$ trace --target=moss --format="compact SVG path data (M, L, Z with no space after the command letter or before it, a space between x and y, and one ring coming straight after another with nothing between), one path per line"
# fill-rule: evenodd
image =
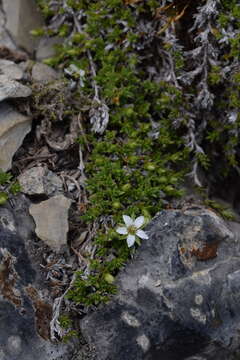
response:
M78 272L76 280L73 288L67 293L67 298L73 300L76 304L87 305L85 306L94 305L98 305L99 303L103 303L108 301L110 295L116 293L116 287L108 282L103 275L103 268L106 272L106 263L102 266L99 262L95 261L95 270L86 280L84 277L82 272Z
M5 172L0 169L0 205L4 205L10 197L16 195L19 191L20 193L21 188L18 182L19 181L14 180L13 176L9 172Z

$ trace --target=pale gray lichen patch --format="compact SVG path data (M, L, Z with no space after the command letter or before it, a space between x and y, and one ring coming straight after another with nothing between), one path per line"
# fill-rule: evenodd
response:
M191 307L190 312L191 314L194 319L201 323L206 324L207 319L206 315L201 312L200 309L192 308Z
M15 356L20 354L22 351L22 342L20 337L16 335L9 336L7 344L8 350L10 354Z
M150 279L149 275L144 275L146 274L142 275L138 281L138 285L141 286L145 286L149 283Z
M0 347L0 360L5 360L6 358L5 353Z
M191 276L194 281L202 285L208 285L210 286L212 282L212 280L210 272L211 269L207 269L203 270L196 272L193 273L192 276Z
M215 309L211 309L211 314L212 318L215 318L216 316Z
M139 336L136 341L137 341L138 345L141 346L141 347L145 353L146 352L149 350L150 346L150 342L148 338L144 333L143 335Z
M10 230L8 231L16 232L15 224L14 223L13 219L8 218L3 216L0 217L0 222L3 228Z
M134 327L139 327L140 325L140 323L134 316L127 312L123 312L121 318L124 322L126 322L129 326Z
M203 296L200 294L199 294L195 296L195 301L196 305L201 305L203 302Z

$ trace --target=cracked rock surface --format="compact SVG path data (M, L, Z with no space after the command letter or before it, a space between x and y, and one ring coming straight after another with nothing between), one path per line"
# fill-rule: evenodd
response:
M0 44L3 46L5 46L13 50L17 49L16 48L16 46L11 38L9 34L6 30L5 26L6 22L6 17L1 7L0 10Z
M72 345L54 344L49 341L49 323L52 313L52 305L39 268L40 261L39 246L34 235L34 224L32 219L28 213L29 202L23 195L15 199L12 205L0 206L0 320L0 360L71 360L74 352Z
M95 346L98 360L168 360L199 359L204 360L225 359L235 359L233 354L239 344L240 299L239 285L240 281L240 251L239 228L234 228L231 224L232 232L223 220L212 211L199 207L193 207L183 210L164 210L154 219L148 227L149 239L143 242L134 259L127 265L118 278L119 292L108 305L103 306L96 312L89 315L81 321L81 328L89 343Z

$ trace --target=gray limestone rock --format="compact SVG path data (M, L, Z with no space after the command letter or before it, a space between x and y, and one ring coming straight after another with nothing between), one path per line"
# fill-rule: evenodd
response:
M2 101L9 98L15 98L26 97L30 96L32 92L30 88L10 78L5 75L0 75L0 101Z
M11 61L2 59L0 61L0 75L4 75L8 78L12 80L21 80L23 77L24 73L20 66Z
M54 46L61 43L62 41L62 39L58 37L52 37L50 38L41 38L36 52L36 59L39 61L41 61L45 59L50 58L54 56L56 52Z
M39 10L37 9L37 5L36 1L32 0L2 0L3 5L3 9L5 13L6 19L6 28L10 34L17 46L26 50L31 54L37 46L39 40L30 35L30 31L43 26L43 20Z
M58 79L59 76L57 72L53 69L47 65L42 63L35 63L32 69L32 79L38 82L47 83L55 80Z
M12 107L5 103L0 103L0 168L5 171L10 170L12 163L12 158L15 153L21 145L23 140L28 132L31 130L31 118L25 116L15 111Z
M97 360L176 360L191 359L212 360L219 359L224 360L235 359L234 355L240 344L239 332L240 312L240 244L238 230L230 231L226 223L212 211L198 206L181 210L165 210L155 217L146 230L149 235L149 239L143 242L135 257L120 274L118 278L119 292L110 303L102 307L97 311L85 317L81 322L82 331L89 343L96 347Z
M35 231L38 237L42 240L51 248L56 251L60 251L63 246L67 244L68 222L68 211L72 202L71 200L62 195L57 195L49 199L38 204L32 204L29 210L31 215L32 215L36 224L36 229Z
M19 182L21 186L21 191L26 194L31 195L42 195L46 193L47 197L62 191L63 184L60 178L55 174L51 171L47 169L47 167L38 166L27 170L22 173L18 178Z
M48 293L47 289L40 271L41 248L37 247L34 232L34 224L32 219L28 212L29 202L22 194L13 200L11 207L9 204L0 207L0 320L0 360L71 360L76 349L73 348L73 344L54 344L49 341L49 323L51 319L52 309L52 305L47 296L43 295Z
M16 46L8 33L5 28L5 26L6 20L5 15L2 10L1 8L0 11L0 46L5 46L8 48L13 49L11 50L16 50ZM0 358L1 360L1 356Z

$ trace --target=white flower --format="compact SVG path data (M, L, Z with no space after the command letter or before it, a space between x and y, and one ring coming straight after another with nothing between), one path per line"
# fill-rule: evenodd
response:
M122 235L127 235L127 241L128 247L132 247L134 244L136 240L136 236L142 239L148 239L148 235L144 231L140 229L143 226L144 222L144 216L140 216L134 220L130 217L126 215L123 215L123 219L125 224L125 226L116 228L116 232Z

